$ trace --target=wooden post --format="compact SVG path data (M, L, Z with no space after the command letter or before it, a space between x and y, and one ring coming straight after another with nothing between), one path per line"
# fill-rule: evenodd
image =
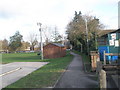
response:
M111 64L111 60L109 60L109 64Z
M97 61L97 65L96 74L98 77L97 81L98 81L99 84L98 84L100 88L100 74L99 74L102 68L102 62L101 61Z
M102 62L101 61L97 61L97 67L96 72L98 75L101 70L102 68Z
M106 72L103 70L101 70L99 74L99 78L100 86L100 90L104 90L102 89L106 90L107 86L106 79Z
M104 56L104 65L106 65L106 58L105 51L103 52Z
M100 60L99 53L97 56L97 60L99 63Z

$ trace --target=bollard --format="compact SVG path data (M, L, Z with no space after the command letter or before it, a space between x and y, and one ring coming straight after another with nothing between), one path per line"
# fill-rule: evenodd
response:
M104 65L106 65L106 58L105 51L103 52L104 56Z
M102 89L106 90L107 86L106 79L106 72L103 70L101 70L99 74L99 80L100 84L99 82L100 86L100 90L104 90Z

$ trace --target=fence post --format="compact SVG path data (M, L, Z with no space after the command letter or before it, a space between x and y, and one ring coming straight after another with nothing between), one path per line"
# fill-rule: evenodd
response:
M97 61L97 67L96 72L98 75L101 70L102 68L102 62L101 61Z
M99 76L100 80L99 78L100 86L100 90L104 90L102 89L106 90L107 86L106 79L106 72L103 70L101 70L99 74Z
M103 52L104 56L104 65L106 65L106 58L105 51Z

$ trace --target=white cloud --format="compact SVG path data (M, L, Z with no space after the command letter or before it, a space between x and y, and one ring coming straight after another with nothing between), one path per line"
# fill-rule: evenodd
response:
M72 19L74 15L74 11L82 11L82 14L87 14L85 13L91 12L91 15L94 15L98 17L102 22L103 23L109 26L109 28L118 28L116 27L117 13L117 4L118 0L78 0L0 0L0 30L4 31L4 33L0 33L0 39L7 38L15 33L16 30L20 30L20 31L24 36L26 38L29 32L39 33L38 30L39 27L38 27L36 23L39 22L40 22L44 25L49 25L47 26L53 25L51 26L57 25L59 29L60 33L64 33L67 23ZM116 17L112 19L111 19L112 17ZM110 11L109 9L110 7ZM113 10L115 11L112 11Z

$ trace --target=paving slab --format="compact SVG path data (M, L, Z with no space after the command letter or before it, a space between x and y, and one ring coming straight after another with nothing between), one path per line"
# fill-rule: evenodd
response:
M120 79L120 75L107 75L107 88L118 88L120 90L120 82L119 84Z
M0 65L0 71L3 71L1 72L0 73L0 80L1 84L0 85L0 89L5 87L15 82L25 76L40 68L45 65L49 63L50 62L15 62L11 63L2 65ZM4 74L6 75L1 75Z

